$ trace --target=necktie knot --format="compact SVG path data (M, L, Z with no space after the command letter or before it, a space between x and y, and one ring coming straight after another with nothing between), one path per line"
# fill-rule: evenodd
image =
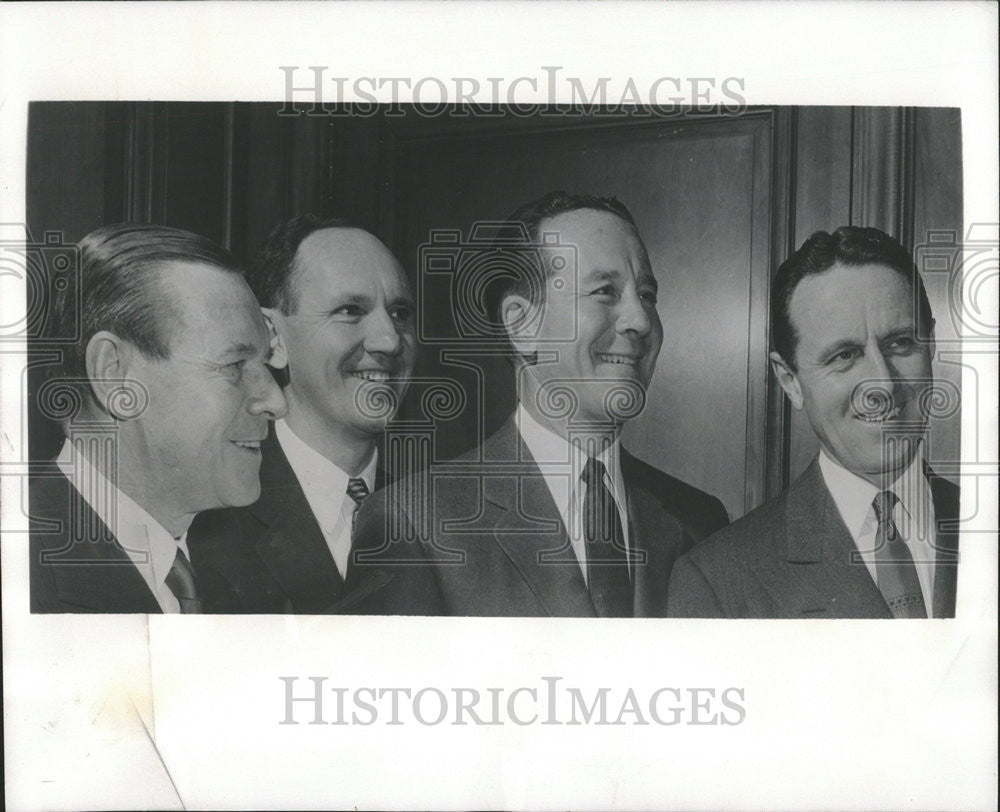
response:
M890 541L894 540L897 532L893 518L893 512L895 507L899 500L895 493L891 490L885 490L879 492L874 499L872 504L877 523L886 528L886 533Z
M347 490L347 495L359 506L369 494L369 490L365 480L359 477L349 479Z

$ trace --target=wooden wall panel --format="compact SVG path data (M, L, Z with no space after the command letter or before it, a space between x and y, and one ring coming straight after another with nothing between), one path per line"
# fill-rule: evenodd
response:
M558 131L526 127L522 133L471 134L465 139L426 133L412 140L397 138L393 145L400 252L409 268L418 267L419 246L432 240L432 229L458 229L467 239L474 220L502 219L516 206L553 189L618 196L632 209L661 285L660 312L666 336L645 413L628 427L624 441L650 462L721 497L733 516L745 512L747 460L754 462L755 492L763 492L763 454L747 455L751 279L756 273L766 300L770 222L771 114L650 124L578 122ZM502 360L483 361L484 380L503 384L484 393L482 404L471 404L469 416L456 419L438 447L441 454L453 453L478 441L473 412L481 405L488 434L512 409L511 377ZM464 385L465 379L427 346L420 366L424 375L455 375ZM446 298L424 299L428 322L440 324L448 318ZM766 347L757 341L756 378L764 383ZM750 423L763 426L765 406L761 395Z

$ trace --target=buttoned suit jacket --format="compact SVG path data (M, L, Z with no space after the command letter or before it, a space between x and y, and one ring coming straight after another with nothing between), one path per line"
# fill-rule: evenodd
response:
M450 463L434 465L424 476L404 478L369 498L358 513L351 572L357 578L367 571L381 572L380 587L357 603L355 611L382 614L442 614L464 616L596 616L595 608L552 495L511 417L484 444ZM728 521L721 501L654 468L621 449L620 464L626 491L630 549L637 557L634 569L634 616L663 616L667 610L667 587L673 563L684 551Z
M268 438L262 443L260 472L261 494L257 501L249 506L207 511L196 517L187 537L193 565L199 573L204 566L218 572L238 599L239 611L246 613L285 613L316 614L335 611L346 597L345 584L303 490L275 435L272 423ZM376 488L383 484L380 469L376 475ZM331 499L344 496L331 494Z
M669 615L681 617L782 618L891 618L891 612L867 569L825 483L817 457L789 489L705 541L678 561L670 584ZM959 487L937 476L928 468L926 472L930 483L936 521L936 564L931 613L933 617L954 617L957 572Z
M162 613L161 607L152 591L121 545L130 543L128 539L119 540L54 464L41 467L29 480L30 609L35 613ZM207 567L198 573L200 592L206 611L227 612L236 610L235 597L217 573Z

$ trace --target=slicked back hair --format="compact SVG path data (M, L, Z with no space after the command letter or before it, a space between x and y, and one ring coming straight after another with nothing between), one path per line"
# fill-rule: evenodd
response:
M546 270L539 251L530 249L543 244L544 222L559 215L580 210L591 210L611 213L624 221L638 234L638 229L631 213L625 205L616 198L591 195L571 195L561 190L551 192L519 207L507 218L497 235L496 254L501 256L508 251L511 255L509 261L502 263L503 271L486 291L487 309L491 322L505 335L501 311L503 300L511 294L520 294L539 306L544 304Z
M206 237L184 230L163 226L122 223L104 226L88 234L80 243L80 299L78 303L72 290L66 288L55 296L53 312L54 335L69 335L76 322L75 308L79 307L80 340L64 353L63 372L69 378L86 379L86 347L96 332L108 331L130 342L148 358L169 358L170 328L175 321L176 310L163 294L163 270L166 263L177 262L202 264L242 276L242 270L230 253Z
M917 298L918 332L921 337L929 337L933 323L932 313L923 283L910 253L897 241L883 231L871 227L843 226L831 233L820 231L814 233L780 266L773 282L771 295L772 347L793 371L797 368L795 357L798 340L789 312L790 301L797 286L804 278L825 272L837 264L853 267L869 265L881 265L896 271L909 282L911 290Z
M283 222L276 226L265 239L248 270L247 280L261 306L276 309L287 315L293 314L297 306L294 280L296 268L297 251L304 240L314 232L330 228L360 228L344 218L324 218L311 214L304 214Z

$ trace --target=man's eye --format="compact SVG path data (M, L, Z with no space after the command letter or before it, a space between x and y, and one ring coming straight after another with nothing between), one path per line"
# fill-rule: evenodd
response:
M917 345L915 339L909 336L901 336L892 340L889 345L889 349L894 352L901 353L908 353L913 351Z
M392 318L396 321L404 323L408 322L412 317L412 309L407 306L400 306L391 309L390 313Z
M658 296L656 291L650 291L652 290L640 293L640 298L643 302L654 305L658 303Z
M860 351L856 349L846 349L837 353L829 359L831 363L839 364L843 364L852 362L860 356Z
M610 284L608 284L591 291L590 295L602 297L613 297L617 296L617 292L614 286Z
M350 305L344 305L335 309L331 315L355 318L365 315L363 309L357 305L352 304Z

